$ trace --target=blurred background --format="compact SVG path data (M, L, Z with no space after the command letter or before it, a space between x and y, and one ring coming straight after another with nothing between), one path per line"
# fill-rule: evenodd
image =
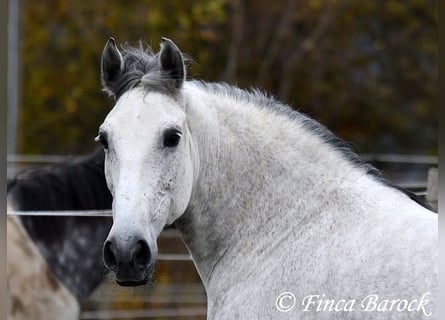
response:
M345 140L366 159L382 169L386 175L397 183L418 190L426 189L427 170L437 164L437 30L438 16L436 0L373 1L333 0L254 0L224 0L128 1L10 0L9 60L8 151L11 168L31 155L41 163L55 161L63 156L90 153L96 146L93 140L101 123L114 103L101 90L99 77L101 52L108 37L113 36L118 43L143 41L158 51L161 36L169 37L194 61L188 71L188 78L210 81L226 81L244 88L256 87L268 92L299 111L303 112L321 122ZM205 306L205 296L191 262L187 259L159 265L157 294L149 295L159 300L151 300L137 295L139 290L124 290L107 281L87 305L84 319L100 319L95 310L114 308L143 310L157 302L168 307L186 301L198 315ZM187 254L179 240L173 234L174 241L165 244L166 253ZM159 298L170 292L179 292L176 302ZM146 314L134 314L124 319L152 319ZM159 320L166 317L158 314Z
M18 14L18 109L17 152L30 154L75 154L88 152L94 147L93 136L113 104L100 89L99 64L102 49L108 37L113 35L118 43L144 41L158 51L161 36L169 37L196 62L189 68L189 78L236 83L243 88L256 87L267 91L297 109L320 121L346 140L352 142L360 152L437 154L437 13L435 1L422 0L392 1L279 0L273 1L256 0L104 1L86 1L50 0L40 1L20 0Z

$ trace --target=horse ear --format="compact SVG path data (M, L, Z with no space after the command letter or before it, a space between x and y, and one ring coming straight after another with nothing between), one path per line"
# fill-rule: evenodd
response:
M167 38L162 37L161 48L159 56L161 71L167 74L169 78L173 80L175 88L180 88L185 79L186 75L186 70L182 54L178 48L173 41Z
M107 42L104 48L101 59L101 81L103 86L106 91L112 92L111 88L111 84L120 76L123 70L123 59L121 54L117 48L115 42L114 38L110 37Z

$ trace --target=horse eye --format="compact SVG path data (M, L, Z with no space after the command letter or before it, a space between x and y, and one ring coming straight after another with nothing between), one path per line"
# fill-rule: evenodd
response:
M95 139L95 141L100 142L105 150L108 149L108 144L107 139L105 134L101 133L99 133L99 134Z
M164 133L164 137L163 144L164 142L164 147L172 148L177 146L178 145L182 134L181 133L181 132L175 129L169 129Z

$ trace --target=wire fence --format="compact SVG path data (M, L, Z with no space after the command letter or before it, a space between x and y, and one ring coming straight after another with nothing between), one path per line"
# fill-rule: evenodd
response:
M111 217L113 212L109 209L107 210L75 210L53 211L18 211L8 212L8 215L27 216L64 216L66 217L71 216L94 217Z

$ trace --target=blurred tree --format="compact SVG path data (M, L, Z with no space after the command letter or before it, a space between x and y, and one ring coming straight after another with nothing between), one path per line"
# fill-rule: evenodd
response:
M325 124L342 137L358 146L361 152L437 153L436 103L437 99L437 10L435 1L408 0L404 1L382 0L366 2L347 0L279 0L275 1L257 0L140 1L136 2L112 1L81 1L56 0L34 1L24 0L22 14L22 89L19 150L24 153L82 153L93 149L93 136L113 103L100 91L99 70L100 55L107 37L114 36L118 42L144 40L157 50L161 35L172 38L196 63L191 65L188 76L211 81L222 80L235 83L242 87L259 87L275 95Z

